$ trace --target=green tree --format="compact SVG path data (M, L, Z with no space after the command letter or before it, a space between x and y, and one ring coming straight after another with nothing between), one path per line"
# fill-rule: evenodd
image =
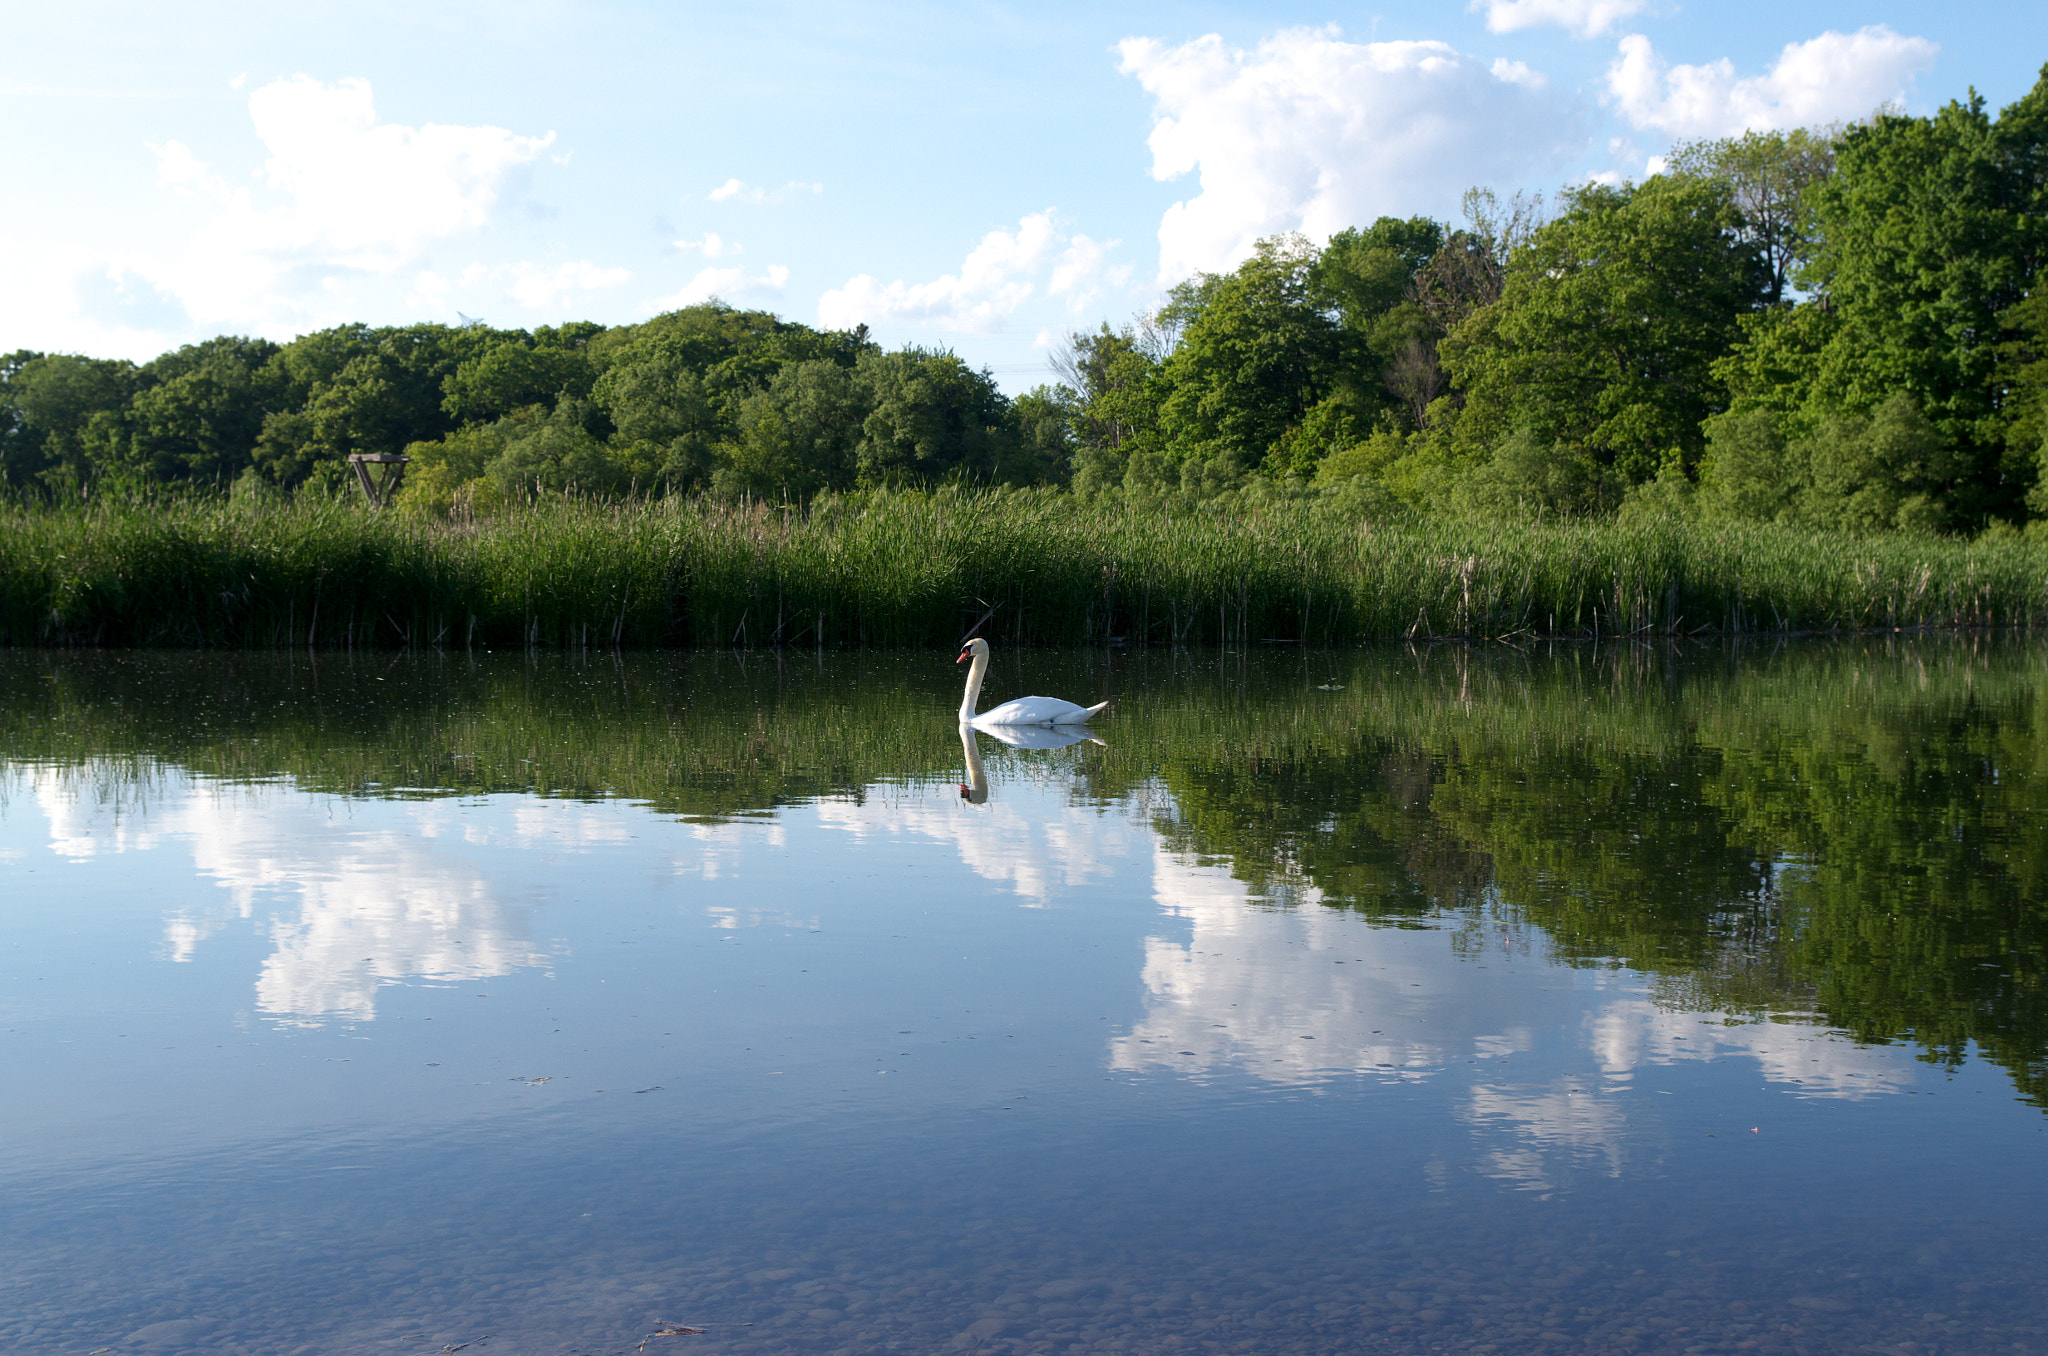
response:
M1588 186L1568 192L1561 216L1539 229L1509 263L1500 300L1470 315L1442 344L1443 360L1466 399L1454 436L1468 456L1484 457L1518 430L1526 429L1536 442L1606 469L1624 485L1650 480L1669 459L1693 464L1703 447L1702 420L1721 410L1726 396L1711 367L1737 335L1739 318L1762 303L1765 274L1753 248L1739 237L1740 217L1726 183L1657 177L1640 186Z
M734 417L738 401L765 382L783 363L822 359L851 367L865 354L877 351L863 326L847 332L821 332L763 311L744 311L715 300L664 314L638 325L617 327L591 339L586 349L601 371L658 352L665 367L697 373L704 393L724 420Z
M952 353L914 348L862 357L856 371L872 402L855 455L857 482L864 486L928 486L951 480L1002 481L1016 478L1017 439L1009 402L986 371L976 371Z
M1898 391L1909 393L1965 463L1945 511L1965 526L1994 515L2015 517L2035 477L2036 446L2027 435L2011 436L2027 402L2017 400L2009 347L2048 246L2048 67L2030 93L1992 119L1980 97L1948 104L1927 119L1885 114L1845 132L1837 147L1837 172L1810 195L1820 236L1803 279L1840 317L1816 374L1813 401L1825 409L1870 411Z
M74 494L84 491L104 468L107 454L120 448L129 401L149 380L134 363L69 355L15 355L10 356L7 374L6 474L9 483L18 486L36 485Z
M134 475L156 482L190 481L224 487L250 468L265 418L279 406L284 386L272 364L281 347L267 340L223 337L182 348L146 364L142 374L153 383L132 398L125 423L126 441L119 458Z
M1067 484L1072 478L1075 449L1073 430L1074 408L1070 393L1062 387L1042 384L1012 401L1012 418L1017 431L1018 449L1014 465L1016 477L1028 483Z
M787 365L821 362L847 370L878 350L862 326L847 332L822 332L757 311L742 311L715 301L658 316L640 325L620 327L589 338L586 349L597 376L590 389L591 398L615 425L614 457L638 483L681 489L707 484L720 463L717 448L742 446L747 435L741 429L742 408ZM752 485L751 472L726 477L731 485Z
M583 347L566 347L526 340L522 337L497 344L460 364L444 383L443 410L461 424L494 420L526 405L541 404L551 407L560 395L588 398L596 377L595 364Z
M1124 449L1135 440L1157 436L1159 390L1155 386L1160 364L1148 334L1135 325L1113 330L1106 322L1093 334L1071 333L1052 364L1074 406L1074 435L1081 448Z
M1067 409L1073 447L1073 480L1085 494L1122 485L1132 453L1158 450L1161 441L1159 407L1167 389L1158 356L1165 338L1148 320L1116 330L1105 323L1093 334L1070 333L1052 362Z
M820 491L851 489L858 475L859 449L874 402L871 386L858 371L826 359L789 362L739 405L737 436L719 447L716 483L726 494L744 490L763 497L785 494L806 498Z
M2012 337L2001 346L2000 359L2010 392L2007 412L2011 421L2006 443L2017 452L2033 446L2038 457L2048 449L2048 291L2040 290L2037 273L2036 290L2002 317ZM2044 466L2027 502L2037 516L2048 516L2048 466Z
M1802 431L1825 413L1815 397L1825 353L1841 327L1839 317L1832 307L1822 302L1768 308L1740 318L1740 333L1727 354L1713 362L1712 375L1726 388L1729 412L1763 410L1790 417L1791 427Z
M34 440L20 405L16 379L25 366L44 355L32 350L18 350L0 357L0 484L17 488L32 481L35 474L43 468L40 440Z
M1727 182L1742 219L1741 234L1753 246L1769 273L1765 302L1774 307L1782 302L1793 276L1811 259L1814 237L1806 200L1808 191L1834 174L1834 144L1843 131L1837 126L1787 131L1751 131L1737 137L1682 142L1669 154L1666 174Z
M1762 407L1728 411L1707 422L1708 449L1701 467L1700 505L1712 515L1755 521L1796 521L1810 482L1809 467L1788 461L1784 415Z
M1380 217L1369 229L1349 228L1333 234L1310 268L1311 284L1337 316L1344 327L1368 339L1387 316L1409 299L1414 278L1445 244L1445 227L1426 216L1403 219Z
M1231 274L1201 280L1175 299L1189 315L1178 344L1164 364L1165 397L1160 405L1159 424L1165 446L1175 459L1218 459L1246 471L1258 467L1339 383L1345 346L1342 328L1313 283L1319 252L1304 238L1295 234L1260 241L1253 256Z
M260 473L275 483L292 487L317 477L327 483L339 482L342 458L354 453L399 453L408 443L435 439L453 430L458 422L443 406L446 383L465 361L503 341L502 334L479 328L423 324L389 329L346 326L296 340L272 359L281 376L286 405L265 419L253 458Z
M1620 505L1625 487L1616 471L1583 447L1546 441L1530 427L1522 427L1511 433L1486 461L1472 467L1450 484L1450 502L1465 510L1500 514L1539 511L1568 516L1582 516L1608 512Z
M485 475L502 495L512 499L540 493L572 491L585 496L613 496L628 488L623 470L593 426L602 426L603 413L588 401L565 395L550 412L529 422L516 418L500 422L504 448L484 466ZM536 416L540 407L527 407Z
M268 363L281 385L283 400L287 409L301 407L318 388L335 379L350 360L375 350L380 332L366 325L348 324L298 337L283 347Z
M1868 415L1840 411L1798 436L1787 436L1787 417L1762 408L1726 413L1708 422L1710 449L1700 502L1708 512L1732 517L1794 523L1861 533L1886 530L1926 532L1948 530L1955 482L1965 465L1908 394L1901 390Z
M1327 459L1365 441L1370 431L1356 400L1335 395L1322 401L1305 413L1300 422L1286 430L1264 459L1265 469L1279 474L1311 478Z
M1312 286L1337 317L1345 338L1333 398L1342 402L1352 422L1362 429L1397 413L1412 427L1418 427L1430 401L1441 393L1442 383L1434 350L1443 332L1421 300L1417 279L1447 244L1444 225L1426 217L1403 219L1383 217L1366 229L1349 228L1331 237L1312 270ZM1294 470L1309 474L1315 468L1296 451L1282 459Z
M436 440L409 443L403 453L411 459L398 502L410 512L443 515L465 500L472 507L487 507L503 498L502 485L486 478L489 466L504 452L508 439L526 431L513 416L490 424L466 426Z
M622 352L592 387L592 399L611 419L621 455L644 468L645 482L682 490L699 485L711 472L716 444L730 426L706 388L701 369L692 366L693 354L686 346L657 340Z
M1407 343L1391 355L1382 378L1401 404L1411 428L1428 433L1439 420L1452 421L1463 406L1463 394L1451 389L1440 351L1443 340L1470 317L1501 299L1509 260L1545 221L1548 207L1544 196L1518 193L1505 205L1491 189L1476 187L1465 192L1462 207L1466 228L1451 233L1416 271L1406 297L1416 321ZM1431 449L1440 461L1447 449Z

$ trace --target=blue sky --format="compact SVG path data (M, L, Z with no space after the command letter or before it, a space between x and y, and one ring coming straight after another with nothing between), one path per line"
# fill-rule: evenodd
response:
M1919 113L1977 87L1995 107L2024 94L2048 55L2048 14L2033 0L1937 6L1891 3L1672 3L1668 0L1481 0L1387 8L1338 4L774 4L470 3L118 4L74 0L12 13L0 60L0 147L11 210L0 216L0 347L140 357L223 331L284 338L335 323L632 321L712 294L818 325L866 322L885 344L947 345L1018 391L1044 378L1046 350L1066 328L1127 319L1192 270L1230 267L1258 236L1295 228L1316 236L1384 214L1453 217L1466 186L1542 189L1595 175L1640 177L1674 139L1857 117L1892 99Z

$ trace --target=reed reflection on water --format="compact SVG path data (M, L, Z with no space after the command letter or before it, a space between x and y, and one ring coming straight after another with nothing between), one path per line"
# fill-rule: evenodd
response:
M501 1333L531 1350L631 1348L654 1319L743 1312L755 1326L700 1339L724 1351L1318 1349L1839 1350L1913 1340L1921 1350L2033 1349L2048 1324L2032 1285L2044 1084L2042 654L2031 642L1927 640L1744 652L1662 649L1002 657L990 688L1115 691L1100 731L948 732L950 668L926 656L544 658L0 655L0 872L8 877L10 1041L25 1089L0 1127L0 1193L23 1223L7 1260L37 1298L1 1334L24 1348L272 1350L289 1335L344 1351ZM543 1194L525 1222L477 1204L494 1190ZM209 1245L165 1255L197 1217L212 1221Z

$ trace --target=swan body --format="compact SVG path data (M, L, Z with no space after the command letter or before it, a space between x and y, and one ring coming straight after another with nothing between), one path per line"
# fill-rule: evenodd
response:
M1029 726L1050 727L1086 724L1090 718L1106 706L1086 707L1061 699L1031 696L1012 700L974 717L972 723L979 726Z
M959 715L961 722L981 727L1022 726L1066 726L1083 725L1109 705L1108 700L1088 708L1062 699L1034 696L1015 699L978 715L975 710L989 661L989 646L985 640L976 638L969 641L956 662L971 662Z

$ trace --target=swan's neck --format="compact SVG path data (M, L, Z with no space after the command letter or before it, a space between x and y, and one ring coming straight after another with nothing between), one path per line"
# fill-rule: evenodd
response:
M988 661L986 654L977 654L972 660L965 687L958 718L962 721L971 721L975 716L980 692Z

